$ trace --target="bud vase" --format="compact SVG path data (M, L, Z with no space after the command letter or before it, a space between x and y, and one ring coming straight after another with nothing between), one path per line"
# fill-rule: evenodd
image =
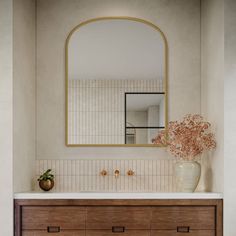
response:
M176 190L179 192L194 192L197 186L200 179L201 171L201 166L198 162L194 161L177 161L175 165L175 174L176 186Z

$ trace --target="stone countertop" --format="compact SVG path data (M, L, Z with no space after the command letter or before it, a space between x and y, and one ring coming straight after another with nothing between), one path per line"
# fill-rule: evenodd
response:
M20 193L15 193L14 195L14 199L223 199L223 194L221 193L206 192L186 193L172 192L174 193L153 193L137 192L139 193L133 192L22 192Z

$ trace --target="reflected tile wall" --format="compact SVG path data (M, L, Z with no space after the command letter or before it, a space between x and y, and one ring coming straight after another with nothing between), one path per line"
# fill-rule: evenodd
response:
M124 127L125 123L124 112L124 94L127 92L163 92L165 88L163 88L163 82L161 79L153 80L128 80L124 79L118 80L94 80L68 80L68 139L70 144L124 144Z
M36 171L35 182L39 175L49 168L51 168L53 173L55 176L55 186L53 191L58 192L64 192L95 191L118 192L171 192L175 191L175 186L173 174L173 168L174 160L36 160ZM120 170L120 176L115 179L114 172L115 168ZM99 173L104 169L108 171L108 176L103 177ZM135 176L127 176L127 171L131 169L135 172ZM35 190L39 190L38 184Z

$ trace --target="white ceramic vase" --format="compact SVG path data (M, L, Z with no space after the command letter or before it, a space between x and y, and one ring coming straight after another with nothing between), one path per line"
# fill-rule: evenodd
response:
M201 172L201 167L199 163L195 161L177 161L175 165L175 171L176 187L178 192L194 192L198 184L200 178Z

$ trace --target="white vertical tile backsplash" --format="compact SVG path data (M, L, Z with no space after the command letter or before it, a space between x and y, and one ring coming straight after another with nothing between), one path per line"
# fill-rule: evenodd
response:
M50 168L55 176L55 184L54 191L59 192L99 191L114 192L171 192L175 191L175 184L173 176L173 168L174 160L36 160L36 172L35 180L45 171ZM114 172L115 168L120 170L120 176L115 179ZM108 175L103 177L99 174L104 169L108 171ZM131 169L135 172L135 176L128 176L127 171ZM39 190L38 185L35 190Z

